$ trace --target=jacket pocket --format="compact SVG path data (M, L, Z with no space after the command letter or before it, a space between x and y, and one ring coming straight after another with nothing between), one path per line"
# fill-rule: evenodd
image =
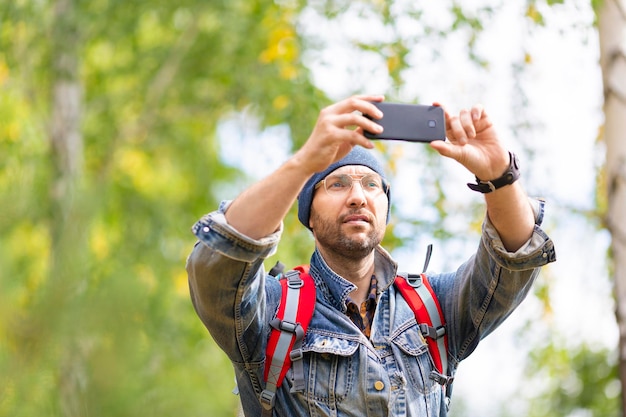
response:
M333 335L309 332L303 347L303 358L305 385L305 390L304 394L310 402L314 401L319 406L323 405L333 409L337 403L343 400L354 391L359 373L359 362L358 357L359 341L337 337Z
M416 389L423 394L429 394L439 389L438 384L430 376L434 368L428 347L416 323L392 335L391 341L393 345L394 350L400 358L401 370L407 378L409 385L412 389Z

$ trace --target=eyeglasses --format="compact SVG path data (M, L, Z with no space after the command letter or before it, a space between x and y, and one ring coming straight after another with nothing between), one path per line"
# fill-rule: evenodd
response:
M330 195L343 195L348 193L352 188L354 182L360 182L363 191L367 194L374 196L386 192L389 187L382 179L379 175L371 174L351 175L345 174L338 174L336 175L330 175L316 184L314 188L317 189L323 185L326 192Z

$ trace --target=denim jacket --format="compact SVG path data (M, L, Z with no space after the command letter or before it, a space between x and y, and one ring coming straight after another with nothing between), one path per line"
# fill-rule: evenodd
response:
M290 379L286 378L276 394L274 416L288 417L309 416L322 417L366 416L429 417L446 415L445 387L429 378L433 364L413 312L392 284L397 272L397 264L381 246L376 248L375 273L378 280L379 300L369 339L345 316L347 295L356 287L330 269L317 250L310 259L310 273L317 285L317 296L315 310L303 343L305 389L300 392L290 393ZM187 269L194 308L216 342L232 360L245 416L261 416L259 397L265 386L263 378L267 340L271 330L269 323L276 313L281 293L279 281L264 272L263 261L276 250L283 229L256 241L237 232L226 222L224 213L229 203L223 201L218 211L205 215L192 228L198 240L187 261ZM453 273L427 275L442 307L447 327L449 348L448 357L450 373L475 349L479 341L494 330L520 303L528 293L540 267L556 259L553 243L540 227L543 216L543 201L532 200L536 223L534 233L527 243L514 254L506 251L493 225L485 218L482 236L476 253Z

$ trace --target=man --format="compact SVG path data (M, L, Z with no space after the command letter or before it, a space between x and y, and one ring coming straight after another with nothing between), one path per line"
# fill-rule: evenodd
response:
M446 416L447 410L445 396L447 386L429 378L434 367L412 311L392 284L398 267L381 245L389 213L391 189L363 131L380 132L380 126L363 115L378 119L383 116L372 102L381 102L382 96L355 96L323 109L308 141L286 162L266 178L250 187L232 202L223 202L218 210L202 218L192 229L199 240L186 263L194 307L217 343L233 362L245 416L261 416L263 409L259 398L265 387L263 374L270 320L275 316L282 292L277 280L264 274L263 261L276 250L282 230L282 221L297 198L299 221L312 231L316 248L310 260L310 274L316 282L317 298L313 316L303 343L304 389L291 392L288 377L276 393L273 416ZM553 243L539 227L543 216L543 202L528 199L518 180L517 161L502 145L486 112L480 105L453 116L446 111L446 140L430 143L441 155L455 159L481 180L475 187L485 192L487 214L477 252L455 272L428 276L447 322L449 376L475 348L479 341L497 327L526 296L541 266L555 260ZM514 173L501 179L503 172Z

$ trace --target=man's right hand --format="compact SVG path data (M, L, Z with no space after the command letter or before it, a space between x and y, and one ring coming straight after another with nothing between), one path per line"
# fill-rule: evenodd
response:
M304 145L294 156L298 162L309 175L322 171L335 162L339 160L349 153L355 145L359 145L368 149L373 148L373 143L362 134L365 130L379 134L383 130L378 124L364 116L365 113L375 119L379 119L383 116L381 111L370 102L383 102L384 96L380 95L357 95L331 105L321 110L317 121L311 134Z
M260 239L278 230L282 221L297 198L300 191L306 182L314 173L322 171L349 153L355 145L359 145L365 148L372 148L373 144L363 134L364 129L374 132L380 131L379 125L362 115L367 114L375 119L382 117L381 112L370 102L379 102L385 100L383 95L362 95L349 98L329 106L323 109L310 136L302 148L277 169L267 177L254 184L235 199L225 213L228 223L241 233L253 239Z

